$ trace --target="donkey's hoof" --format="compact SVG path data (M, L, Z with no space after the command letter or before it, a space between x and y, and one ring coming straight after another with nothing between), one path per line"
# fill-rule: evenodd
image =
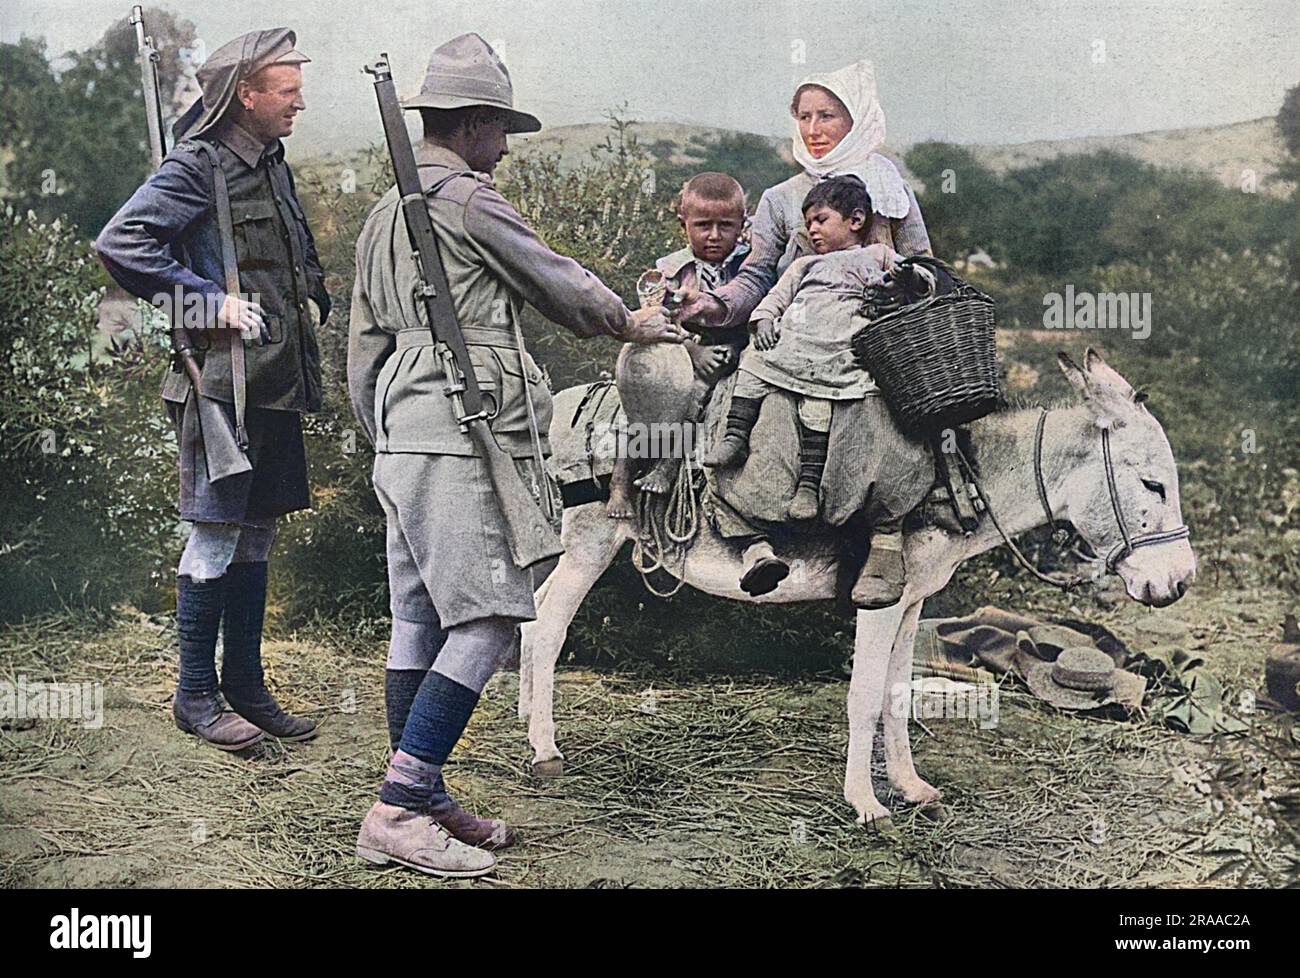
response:
M918 807L917 812L920 816L930 822L939 823L946 821L949 814L947 807L939 802L933 802Z
M907 804L916 806L925 807L938 803L942 797L941 791L923 780L917 779L894 787L899 793Z
M887 813L882 815L868 816L859 816L858 823L864 826L868 831L889 841L896 841L901 838L901 833L895 825L891 815Z
M535 778L547 779L560 777L563 773L563 757L558 757L532 762L532 773Z

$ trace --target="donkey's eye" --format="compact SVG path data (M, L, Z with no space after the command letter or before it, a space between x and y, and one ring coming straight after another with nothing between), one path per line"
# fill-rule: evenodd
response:
M1164 485L1157 481L1146 479L1141 480L1145 488L1154 493L1158 494L1163 502L1166 498L1166 491Z

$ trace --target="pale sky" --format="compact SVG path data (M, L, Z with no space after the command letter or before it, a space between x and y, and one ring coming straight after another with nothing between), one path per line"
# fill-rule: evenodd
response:
M299 48L314 59L305 69L308 106L293 141L294 155L362 146L381 138L372 87L360 66L388 50L401 94L417 90L432 47L460 33L475 30L500 49L514 80L516 104L537 114L547 126L599 121L607 110L626 101L630 118L691 123L788 135L787 102L800 77L866 57L874 60L892 147L931 138L963 143L1004 143L1231 123L1276 113L1286 89L1300 82L1300 4L1295 0L851 0L662 0L436 0L346 4L332 0L164 0L158 3L194 21L209 52L247 29L287 26L297 30ZM44 35L52 53L88 46L131 5L123 0L8 0L0 14L0 39Z

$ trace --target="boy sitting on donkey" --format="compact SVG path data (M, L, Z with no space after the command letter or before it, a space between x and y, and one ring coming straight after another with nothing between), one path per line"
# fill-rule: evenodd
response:
M654 270L641 277L644 284L653 279L663 284L650 299L656 302L681 289L713 289L730 282L750 250L743 236L746 220L746 203L743 188L734 178L719 172L700 172L682 186L677 215L689 242L688 246L657 259ZM694 422L716 383L733 371L749 338L745 330L709 328L695 329L695 335L683 345L689 355L694 375L690 406L683 417L653 419L657 421ZM639 478L635 478L639 461L620 454L611 477L607 514L612 518L633 518L632 487L659 494L668 493L681 461L678 457L661 459Z

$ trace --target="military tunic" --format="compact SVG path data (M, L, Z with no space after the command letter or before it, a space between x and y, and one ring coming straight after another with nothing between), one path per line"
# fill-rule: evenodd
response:
M535 618L531 572L513 566L500 509L471 437L459 429L424 313L412 296L417 274L395 189L373 208L359 237L349 339L348 378L355 414L375 448L374 487L388 519L388 559L391 609L394 617L451 627L480 618L502 616L525 620ZM456 311L483 394L497 405L490 426L502 448L515 458L527 485L534 477L527 399L531 400L544 445L552 413L551 395L533 358L516 347L515 328L525 302L579 336L622 335L632 320L622 301L581 265L550 250L495 189L489 176L473 172L454 152L425 142L417 148L421 179Z
M320 350L306 300L316 301L323 322L329 314L329 300L315 248L279 139L265 146L237 124L228 121L203 138L214 147L228 186L241 297L262 306L268 334L264 345L246 347L248 455L254 471L213 481L208 476L200 428L188 378L177 364L164 377L162 392L178 428L180 455L180 516L198 522L239 522L264 520L311 505L299 415L321 408ZM225 298L225 279L211 165L195 139L181 142L104 228L94 246L114 279L134 295L172 308L173 322L187 326L185 334L201 363L204 396L221 403L233 425L233 391L229 349L225 338L214 340L215 316Z

